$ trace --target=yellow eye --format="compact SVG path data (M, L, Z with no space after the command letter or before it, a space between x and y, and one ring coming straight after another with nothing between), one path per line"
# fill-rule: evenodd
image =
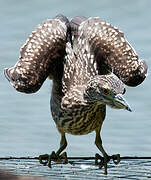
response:
M105 95L109 95L110 93L109 89L105 88L103 91Z

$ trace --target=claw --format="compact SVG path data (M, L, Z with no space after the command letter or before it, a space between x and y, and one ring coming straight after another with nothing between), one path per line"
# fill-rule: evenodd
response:
M107 175L107 165L111 158L109 158L111 157L107 155L105 156L104 157L104 174Z
M65 152L61 154L60 157L62 159L64 159L64 164L67 164L68 162L67 153Z
M59 159L59 155L58 158L56 154L53 150L52 153L49 155L48 160L48 167L51 168L51 162L52 160L57 161L57 160L60 161L58 160L62 161Z
M104 158L97 153L95 155L95 165L98 165L99 167L100 170L103 166L103 164Z
M45 167L48 162L48 159L49 155L48 154L44 154L39 156L39 161L41 165L42 163Z
M103 157L98 154L96 154L95 157L95 165L98 165L100 170L104 165L104 174L107 175L107 164L110 160L110 156L107 155ZM99 159L100 161L101 162L98 161Z
M51 162L52 160L57 163L62 163L62 160L63 158L64 160L64 162L63 163L66 164L68 163L67 154L66 152L65 152L60 155L58 155L53 151L50 155L46 154L42 155L39 156L39 160L41 164L46 165L48 165L49 168L51 168Z
M111 158L112 158L115 165L119 164L120 162L120 154L115 154L117 155L112 155Z

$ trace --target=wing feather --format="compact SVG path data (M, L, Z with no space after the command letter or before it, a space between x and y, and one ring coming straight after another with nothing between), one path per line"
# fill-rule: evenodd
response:
M90 18L86 20L81 23L78 29L78 37L77 42L78 42L82 41L86 43L81 44L81 48L86 49L86 46L90 48L90 56L92 55L97 62L98 68L101 75L103 69L106 68L108 69L114 73L127 85L132 86L136 86L140 84L146 77L147 71L147 66L145 62L146 61L139 60L139 59L135 51L131 46L128 41L124 38L124 34L115 27L114 27L108 23L101 19L96 17L97 18Z
M25 44L23 46L20 51L20 55L19 60L14 67L10 68L4 70L4 73L7 79L8 79L15 89L21 92L30 93L36 92L41 86L45 80L48 76L49 74L52 79L57 70L55 68L57 67L57 63L63 64L63 62L59 62L59 61L63 61L64 55L65 57L65 53L67 26L68 21L65 16L59 15L53 19L49 19L40 24L32 33L29 37Z

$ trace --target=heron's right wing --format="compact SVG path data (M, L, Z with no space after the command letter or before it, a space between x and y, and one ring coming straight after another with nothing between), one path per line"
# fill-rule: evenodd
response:
M32 93L37 91L41 86L45 80L48 76L49 74L53 79L56 74L56 71L61 74L58 76L62 76L63 60L65 54L66 40L68 27L67 25L69 21L66 17L62 15L58 15L53 19L49 19L40 24L32 33L29 37L25 44L23 46L20 51L20 55L19 60L15 65L14 67L3 70L6 77L17 91L23 92L26 93Z

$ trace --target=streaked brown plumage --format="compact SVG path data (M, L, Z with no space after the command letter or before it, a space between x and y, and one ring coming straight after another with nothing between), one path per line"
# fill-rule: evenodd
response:
M103 164L105 168L105 173L107 173L107 163L110 158L104 150L102 144L100 136L100 132L106 113L106 104L114 108L131 110L130 108L121 95L125 92L124 84L131 86L137 86L145 79L147 71L147 66L145 62L138 59L137 54L124 37L124 34L110 24L99 18L95 18L75 17L69 22L67 18L61 14L52 19L47 20L37 27L21 49L19 60L15 66L4 71L5 75L15 89L21 92L30 93L36 92L41 86L48 76L53 80L53 84L51 100L51 107L52 115L58 129L62 136L59 150L49 157L55 156L59 157L60 153L64 150L67 144L65 133L68 133L78 135L86 134L93 131L96 131L96 137L95 142L100 151L103 153L104 159ZM40 156L42 164L43 156Z

